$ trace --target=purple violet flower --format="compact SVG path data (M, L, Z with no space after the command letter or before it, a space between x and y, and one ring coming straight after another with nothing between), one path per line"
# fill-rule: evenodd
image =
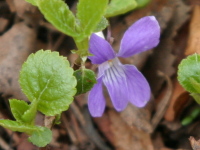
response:
M129 57L133 55L150 49L158 45L159 41L160 33L160 28L158 22L154 16L148 16L142 18L129 27L122 38L119 52L115 53L110 44L104 39L94 34L91 35L90 40L89 47L89 51L95 56L91 56L87 57L92 61L93 64L99 64L99 70L98 75L97 82L92 89L89 94L88 99L88 105L90 113L94 117L100 117L103 113L106 105L106 101L103 92L103 83L107 89L114 107L118 111L124 110L129 102L138 107L143 107L149 101L151 93L150 87L146 79L136 67L132 65L122 65L117 57Z

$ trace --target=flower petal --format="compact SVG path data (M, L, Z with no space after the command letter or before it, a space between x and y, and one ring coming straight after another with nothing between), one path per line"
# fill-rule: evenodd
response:
M102 78L98 78L100 79L97 79L97 85L96 83L90 92L88 96L88 105L90 113L93 117L101 117L104 111L106 103L103 93L102 86Z
M109 62L107 61L103 63L98 66L98 78L100 78L103 74L104 76L105 71L110 68Z
M95 56L91 56L87 57L92 61L93 64L100 64L104 62L114 58L115 57L115 53L110 44L104 39L94 34L92 34L90 38L89 47L89 51Z
M123 69L122 65L119 61L118 58L116 58L112 60L112 62L111 67L105 71L103 78L103 82L107 88L109 94L111 99L114 106L117 111L121 111L126 108L126 107L128 103L128 90L126 76Z
M121 42L121 46L118 54L117 55L117 56L122 57L129 57L133 55L150 49L153 48L158 45L159 41L160 33L160 28L158 23L155 17L153 16L147 16L149 17L144 17L139 20L132 25L125 33L123 37Z
M138 107L144 107L146 104L150 99L151 92L150 87L147 81L140 71L138 71L136 67L132 65L125 65L123 66L127 79L127 81L129 93L129 101L134 105Z

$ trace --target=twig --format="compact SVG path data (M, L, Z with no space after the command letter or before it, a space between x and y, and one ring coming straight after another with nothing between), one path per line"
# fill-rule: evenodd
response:
M67 119L65 115L62 115L61 119L62 119L63 124L64 124L66 129L69 134L70 138L71 139L73 143L77 143L77 141L78 141L76 136L74 132L72 130L69 125L69 121Z
M105 142L104 142L99 134L96 130L92 122L91 116L89 114L88 109L83 107L83 111L85 111L81 113L80 109L78 107L75 103L72 103L71 106L73 112L77 119L78 119L80 123L82 128L83 128L87 135L90 139L91 141L95 143L97 147L101 150L110 150L110 148L106 146Z
M57 51L59 46L60 46L64 39L65 39L65 35L61 33L61 34L53 46L52 50Z
M159 71L160 72L158 72L160 76L164 76L166 78L167 84L167 90L164 97L160 103L158 104L157 108L158 108L155 114L152 119L152 122L151 120L153 130L155 129L160 121L163 117L169 105L170 100L172 95L173 88L172 83L169 77L165 75L163 74L165 73L163 73Z
M3 140L0 136L0 148L7 150L14 150Z
M72 103L70 106L73 112L78 119L81 125L84 126L85 126L86 123L83 115L80 111L78 107L75 103Z

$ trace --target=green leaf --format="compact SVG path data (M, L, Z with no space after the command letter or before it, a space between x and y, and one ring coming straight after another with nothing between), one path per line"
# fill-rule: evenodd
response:
M87 56L91 56L92 55L88 50L84 49L80 50L71 50L71 52L80 56L81 57L86 57L87 59Z
M27 1L29 3L30 3L35 6L37 6L38 2L38 0L24 0Z
M83 94L81 93L85 93L90 90L91 90L91 89L94 85L96 82L95 73L92 71L88 69L79 69L81 70L76 70L74 73L75 78L76 76L77 82L77 91L76 95Z
M181 122L182 125L185 126L191 123L194 119L192 117L188 116L189 117L185 117Z
M12 100L9 100L12 113L16 120L23 123L27 123L29 124L33 123L34 120L36 115L37 109L37 104L36 100L31 103L31 105L28 105L25 101L14 99L10 99Z
M0 126L4 126L2 127L9 129L13 131L24 132L30 135L35 131L42 130L42 128L37 126L29 125L19 122L10 120L0 120Z
M16 121L8 120L0 120L0 126L4 126L2 127L12 130L12 131L23 132L28 133L26 134L31 135L29 138L30 141L34 144L40 147L46 146L47 144L51 142L52 138L52 134L51 130L45 127L43 127L31 125L24 124Z
M136 0L137 4L137 8L141 8L146 6L150 1L151 0Z
M19 82L23 92L27 96L30 101L36 100L37 104L37 109L43 113L48 116L54 116L61 113L63 111L67 110L69 105L70 105L76 92L76 80L73 75L73 71L65 57L59 56L59 52L52 52L49 50L45 51L41 50L33 54L31 54L23 65L20 73L20 77Z
M20 122L24 122L24 119L23 121L22 117L25 111L26 111L31 107L24 101L15 99L11 99L9 100L11 111L16 120Z
M200 55L196 54L189 56L185 59L184 58L180 64L179 63L178 70L178 79L180 83L188 92L193 93L200 93Z
M73 14L69 9L67 5L66 5L64 1L60 0L39 0L38 2L38 6L40 10L46 19L59 30L64 33L70 36L74 37L78 36L78 34L76 30L75 16Z
M184 118L181 122L182 126L183 124L184 126L189 124L195 119L199 116L200 112L200 108L198 107L196 108L195 108L191 111L189 115Z
M190 94L199 105L200 103L200 94L198 93L192 93Z
M107 17L112 17L118 15L123 14L136 8L137 6L137 2L134 0L111 0L111 1L108 6L106 12L104 16Z
M96 29L92 32L97 32L101 31L106 28L109 24L107 19L104 17L102 17L101 21L97 24Z
M27 123L32 124L34 123L34 121L37 111L37 106L38 104L36 99L34 100L33 100L29 107L30 108L26 111L24 113L22 117L22 120Z
M193 109L190 115L191 117L195 119L195 118L199 116L200 112L200 108L198 107L194 109Z
M39 147L43 147L50 143L52 139L52 134L51 130L45 127L43 127L42 130L40 130L33 132L33 134L29 137L29 141L33 143L35 145Z
M97 25L101 20L106 10L107 4L108 4L108 0L79 0L79 2L77 6L77 13L76 15L79 23L82 30L82 35L77 39L81 41L82 40L85 38L86 38L91 35L91 34L95 29L97 26Z
M61 123L60 119L61 121L61 114L59 114L54 117L56 117L54 121L55 124L60 124Z

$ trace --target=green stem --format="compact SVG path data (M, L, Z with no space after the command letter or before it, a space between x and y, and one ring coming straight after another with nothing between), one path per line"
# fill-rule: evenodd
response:
M84 40L80 41L79 41L75 39L74 40L78 49L77 52L78 55L79 53L80 59L79 57L76 61L77 65L80 65L82 68L84 65L88 55L90 54L88 50L89 44L88 46L89 40L89 38L85 38Z

